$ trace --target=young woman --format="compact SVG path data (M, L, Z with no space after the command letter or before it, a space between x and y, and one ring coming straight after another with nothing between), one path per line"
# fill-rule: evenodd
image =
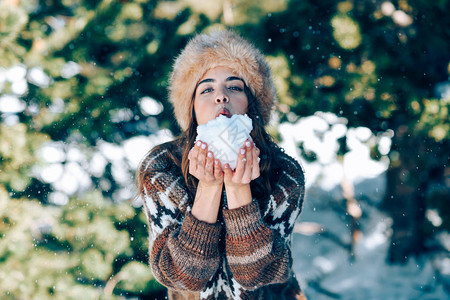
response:
M292 269L291 241L294 224L301 211L304 194L304 174L300 165L275 144L265 130L276 99L276 94L270 71L263 55L248 42L231 31L217 31L208 35L202 34L195 36L176 59L171 76L169 98L174 107L175 118L184 132L176 140L154 147L144 158L138 171L139 190L144 200L144 209L149 223L149 242L150 264L155 278L168 288L169 299L305 299ZM253 128L249 138L240 150L236 167L233 171L228 164L222 164L201 140L195 143L197 126L214 119L221 114L230 117L236 114L247 114L252 120Z

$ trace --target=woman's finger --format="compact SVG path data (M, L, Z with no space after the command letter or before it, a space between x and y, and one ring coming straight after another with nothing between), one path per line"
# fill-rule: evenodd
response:
M241 183L241 180L245 170L245 166L247 161L246 154L246 150L245 148L241 148L239 151L238 157L237 160L236 169L233 178L233 182L237 183Z
M253 180L259 177L260 175L259 163L260 159L258 156L259 149L258 149L255 147L254 146L252 150L253 154L253 160L252 173L251 180Z
M246 154L246 159L244 172L243 174L241 183L248 183L251 181L253 162L253 143L249 141L248 140L245 144Z
M204 143L202 143L199 149L198 159L197 166L198 175L201 176L205 176L205 167L206 161L207 145Z
M222 179L223 177L222 167L221 164L220 160L216 159L214 161L214 177L217 179Z
M214 172L213 168L214 160L213 153L210 151L207 152L206 160L205 171L206 179L209 180L213 181L215 179L214 176Z
M193 176L197 171L198 155L201 144L201 141L198 141L191 150L190 154L189 155L189 171Z
M231 182L233 175L233 174L230 167L228 163L227 162L224 166L224 181L229 182Z

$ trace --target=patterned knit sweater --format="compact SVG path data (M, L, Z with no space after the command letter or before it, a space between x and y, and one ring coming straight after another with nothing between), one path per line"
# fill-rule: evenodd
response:
M292 270L291 241L294 224L301 211L304 197L304 175L301 167L294 159L280 150L276 155L276 166L271 173L271 179L275 182L271 195L252 195L252 203L241 208L228 210L226 206L226 194L224 189L222 196L222 208L219 213L218 221L213 225L197 219L190 213L194 197L189 193L181 170L168 155L167 148L182 150L175 142L169 142L150 152L144 159L140 167L140 179L143 184L141 194L144 200L144 209L149 225L149 241L150 265L155 278L169 289L169 299L305 299Z

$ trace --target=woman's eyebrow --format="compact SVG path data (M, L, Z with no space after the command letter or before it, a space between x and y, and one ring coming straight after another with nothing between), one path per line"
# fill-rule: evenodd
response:
M198 86L203 83L210 82L215 82L215 80L211 78L206 78L208 79L205 79L199 82L197 85Z
M245 81L242 78L234 76L229 76L231 77L226 78L226 81L230 81L239 80L243 82ZM197 85L198 87L201 84L209 82L215 82L215 79L210 78L206 78L208 79L205 79L199 82Z
M244 80L242 78L234 76L231 76L227 78L226 81L240 80L240 81L244 82Z

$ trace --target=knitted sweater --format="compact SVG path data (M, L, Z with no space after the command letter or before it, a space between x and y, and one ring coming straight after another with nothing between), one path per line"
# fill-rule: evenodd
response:
M304 175L301 167L295 160L283 152L276 154L277 167L271 172L271 180L276 181L270 195L252 195L252 203L241 208L229 210L226 206L226 194L224 189L222 196L222 205L217 222L213 224L200 221L190 213L194 197L189 193L180 168L174 162L167 153L167 148L182 150L174 141L162 145L159 149L151 151L144 159L140 167L140 178L143 183L141 192L144 202L144 210L149 224L149 243L150 265L155 278L169 289L169 299L305 299L292 270L291 241L294 224L301 211L304 194Z

